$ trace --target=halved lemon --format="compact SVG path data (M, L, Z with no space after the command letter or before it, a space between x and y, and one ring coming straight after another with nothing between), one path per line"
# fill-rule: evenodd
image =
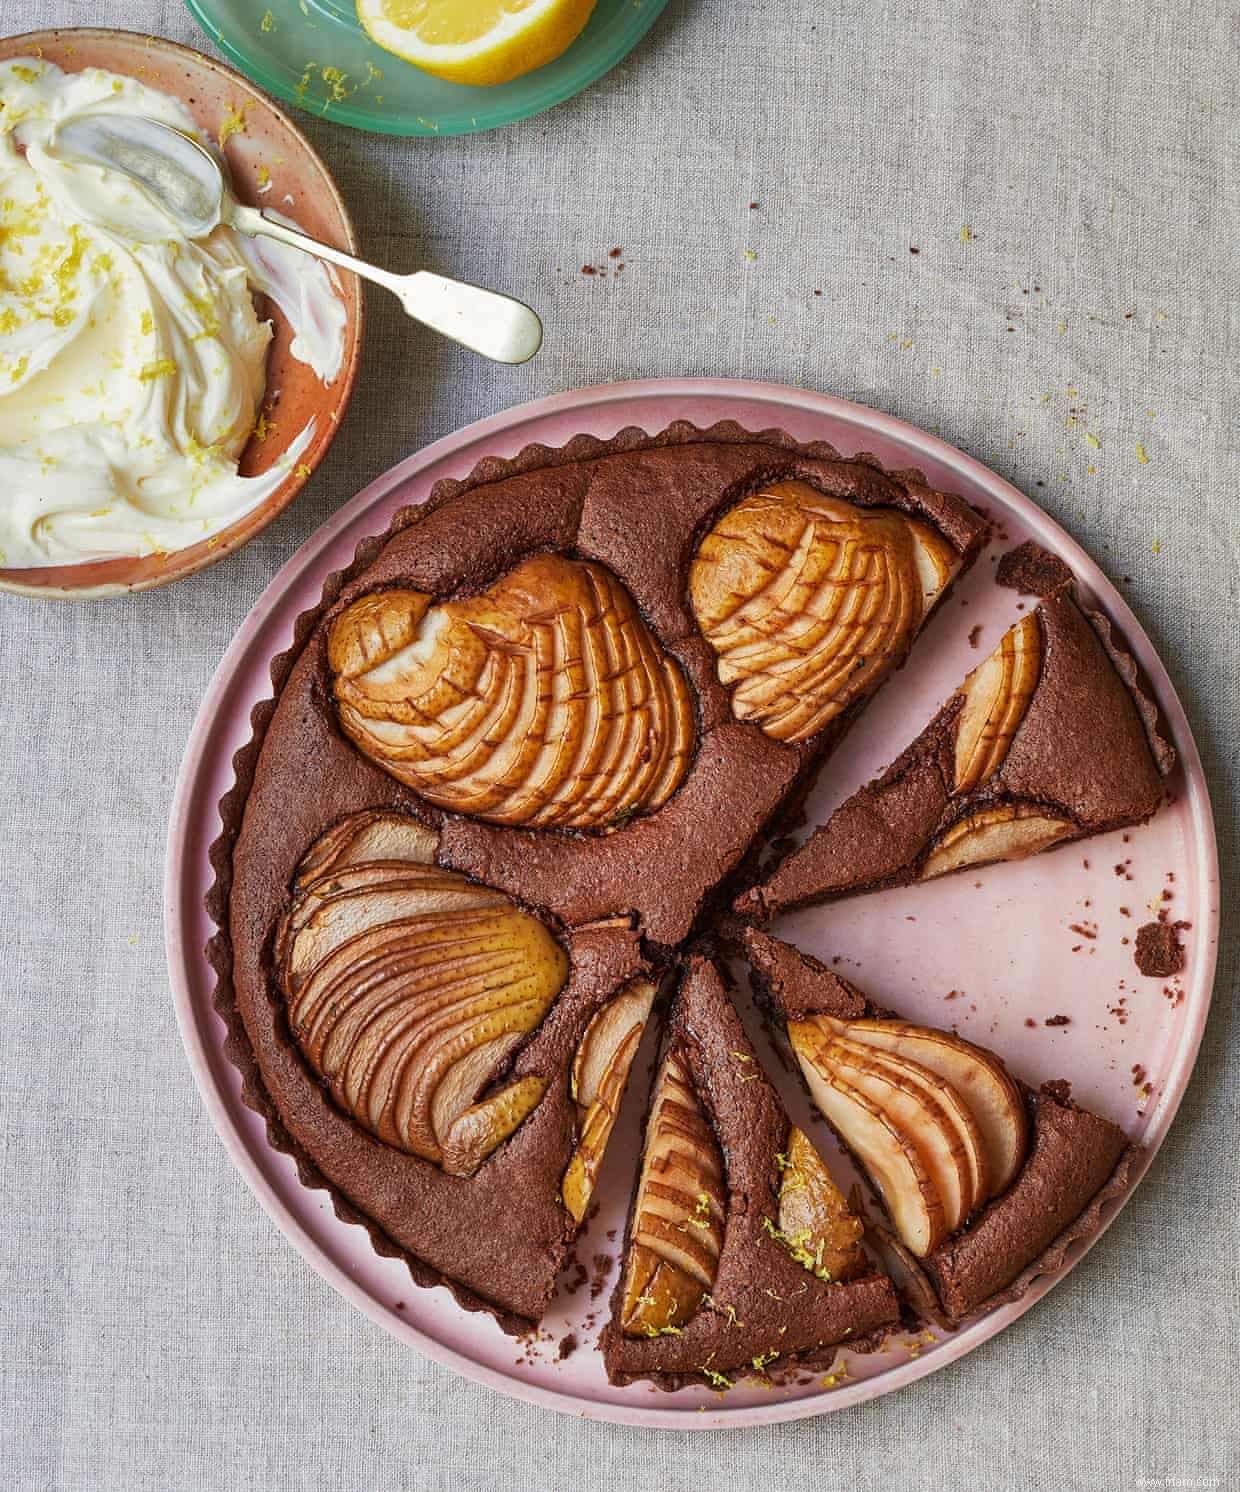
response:
M443 79L467 85L486 86L504 83L542 66L560 56L580 34L594 8L595 0L357 0L358 16L363 27L378 46Z

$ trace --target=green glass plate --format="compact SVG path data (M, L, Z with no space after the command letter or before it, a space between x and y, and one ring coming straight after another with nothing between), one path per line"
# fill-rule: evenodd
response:
M507 84L486 88L465 87L437 79L374 45L359 25L353 0L274 0L265 8L262 0L186 0L190 12L209 37L241 72L276 96L330 120L356 128L403 136L460 134L495 128L545 111L585 89L622 59L650 29L667 0L599 0L583 33L558 60Z

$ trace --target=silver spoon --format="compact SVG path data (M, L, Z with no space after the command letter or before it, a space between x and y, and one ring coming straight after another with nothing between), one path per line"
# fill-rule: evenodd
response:
M99 115L73 119L57 131L53 144L55 155L117 170L137 182L175 220L188 238L204 237L221 223L250 236L265 236L304 251L379 284L396 294L408 315L458 343L493 360L513 364L525 362L540 349L542 322L530 307L508 296L426 271L403 275L392 273L315 240L238 201L233 196L222 165L210 151L179 130L139 116Z

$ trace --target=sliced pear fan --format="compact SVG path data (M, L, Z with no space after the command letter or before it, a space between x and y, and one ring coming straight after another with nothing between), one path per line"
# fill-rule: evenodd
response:
M378 1138L460 1175L470 1174L531 1115L546 1090L546 1079L529 1073L488 1093L506 1063L544 1018L568 977L568 958L546 927L500 894L434 864L437 836L403 814L371 812L356 815L327 831L305 856L294 881L294 896L277 939L277 954L291 1031L309 1065L322 1077L338 1106Z
M815 1101L878 1188L902 1243L917 1257L924 1257L985 1204L1009 1186L1025 1157L1028 1133L1024 1102L1019 1090L995 1056L946 1033L901 1022L872 1019L845 1021L821 1014L789 1022L790 1039Z
M341 727L363 753L441 808L505 824L576 828L604 826L634 813L654 811L672 795L688 769L696 732L693 704L680 667L650 631L621 582L601 565L548 553L526 560L478 596L437 603L426 593L394 588L353 601L332 623L327 650Z
M624 1332L638 1337L677 1327L695 1313L714 1283L723 1239L726 1201L722 1152L695 1092L684 1057L675 1047L665 1058L657 1078L646 1130L645 1153L634 1206L634 1218L625 1270L621 1321Z
M1020 1090L997 1056L949 1032L893 1020L864 1019L830 1024L845 1027L852 1040L886 1052L898 1052L938 1076L963 1101L981 1133L985 1156L987 1182L984 1193L986 1198L1002 1194L1013 1181L1025 1157L1028 1139L1028 1124L1025 1105Z
M717 656L719 680L732 687L732 709L738 718L754 722L775 739L795 743L806 739L874 687L901 654L957 568L957 555L933 529L888 508L865 509L825 496L804 482L787 480L744 498L718 520L700 544L689 573L690 598L698 623Z

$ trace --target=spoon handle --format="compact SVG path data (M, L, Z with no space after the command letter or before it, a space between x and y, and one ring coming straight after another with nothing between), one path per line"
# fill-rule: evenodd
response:
M515 364L529 360L540 348L543 328L534 310L512 297L425 271L399 276L311 238L271 218L258 209L236 203L229 214L230 225L243 233L268 237L311 254L387 288L399 297L407 314L445 336L494 361Z

